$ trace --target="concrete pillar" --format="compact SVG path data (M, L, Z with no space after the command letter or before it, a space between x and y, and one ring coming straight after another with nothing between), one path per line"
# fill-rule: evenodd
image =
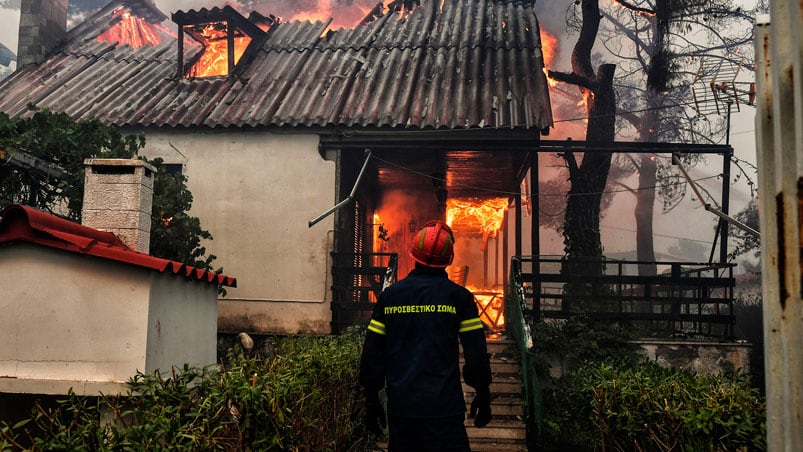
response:
M114 233L124 243L135 251L149 254L153 187L153 181L155 174L155 167L141 160L127 159L86 159L84 163L85 167L85 177L84 198L82 212L82 224L96 229Z
M36 64L42 62L47 54L59 45L64 42L66 35L67 14L68 0L21 0L21 7L17 56L17 67L19 68L31 63Z

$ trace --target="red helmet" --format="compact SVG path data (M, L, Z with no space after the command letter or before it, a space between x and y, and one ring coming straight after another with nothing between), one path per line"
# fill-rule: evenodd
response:
M454 256L454 238L453 233L450 227L444 223L440 221L433 220L426 223L414 237L411 242L410 253L414 260L426 266L441 268L446 267L451 264Z

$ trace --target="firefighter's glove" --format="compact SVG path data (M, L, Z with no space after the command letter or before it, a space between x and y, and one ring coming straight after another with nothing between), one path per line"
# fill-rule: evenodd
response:
M474 423L475 427L484 427L489 423L492 417L491 412L491 399L489 387L477 389L476 395L471 404L469 416L474 419Z
M366 402L366 412L364 422L368 431L377 436L382 436L384 428L387 424L384 410L380 402L378 391L366 390L365 396Z

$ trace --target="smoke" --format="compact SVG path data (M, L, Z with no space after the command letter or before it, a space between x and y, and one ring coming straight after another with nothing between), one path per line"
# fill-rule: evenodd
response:
M227 4L246 17L252 10L266 16L273 15L286 21L297 20L322 20L333 19L332 28L351 27L357 24L377 2L377 0L243 0L223 2L219 0L155 0L156 6L166 14L194 9L221 7Z

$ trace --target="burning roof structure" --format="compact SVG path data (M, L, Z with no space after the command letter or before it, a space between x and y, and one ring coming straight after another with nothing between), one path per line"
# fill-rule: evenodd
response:
M0 110L17 119L32 114L28 104L64 113L79 121L93 118L125 130L145 131L148 142L142 155L161 158L187 175L194 198L193 211L215 235L214 248L226 271L238 274L238 285L221 301L218 322L221 331L286 332L327 332L344 327L372 309L370 302L382 286L376 275L404 275L413 265L405 250L417 225L434 218L450 219L460 239L455 264L463 283L484 289L481 308L490 323L499 323L501 294L509 254L520 244L521 216L510 214L526 173L534 167L541 134L553 124L540 30L532 2L517 0L449 0L393 1L369 10L354 27L334 29L332 20L284 20L268 15L240 12L229 6L163 13L148 0L114 0L66 33L64 43L41 55L22 51L16 72L0 83Z
M95 118L116 126L250 127L271 126L442 129L500 127L542 130L552 124L538 25L532 3L506 0L463 0L425 1L411 10L370 15L365 22L350 29L328 30L331 20L282 22L253 14L246 19L230 7L173 13L173 19L183 27L196 15L209 24L227 17L240 38L247 38L230 73L226 70L219 77L202 77L179 68L180 61L196 61L212 41L199 42L200 28L182 33L148 0L114 0L68 32L65 44L46 55L41 63L24 65L0 85L0 109L13 117L27 114L28 103L67 113L75 119Z

